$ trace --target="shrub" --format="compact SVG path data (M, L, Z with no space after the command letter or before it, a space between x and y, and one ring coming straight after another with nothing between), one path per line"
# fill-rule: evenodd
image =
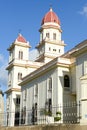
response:
M61 112L59 111L57 112L56 113L56 117L54 117L54 121L58 121L61 120Z

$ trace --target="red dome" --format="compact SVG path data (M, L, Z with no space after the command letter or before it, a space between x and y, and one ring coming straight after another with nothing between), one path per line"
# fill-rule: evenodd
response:
M60 21L58 17L52 10L52 7L49 12L46 14L42 20L41 26L42 24L43 26L43 24L48 22L52 22L56 23L60 25Z

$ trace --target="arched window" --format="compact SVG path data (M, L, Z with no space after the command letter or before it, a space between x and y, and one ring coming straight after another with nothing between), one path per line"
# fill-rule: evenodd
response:
M64 78L64 87L65 87L69 88L70 86L70 80L68 75L65 75Z
M19 51L19 59L23 59L23 51Z

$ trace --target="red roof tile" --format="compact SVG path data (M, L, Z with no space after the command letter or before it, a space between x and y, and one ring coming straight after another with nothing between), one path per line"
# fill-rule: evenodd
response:
M27 43L26 39L20 34L19 34L16 40L19 42Z
M42 24L43 26L43 24L48 22L52 22L56 23L60 25L60 21L58 17L55 13L54 11L53 13L52 7L48 13L46 13L46 14L42 20L41 26Z

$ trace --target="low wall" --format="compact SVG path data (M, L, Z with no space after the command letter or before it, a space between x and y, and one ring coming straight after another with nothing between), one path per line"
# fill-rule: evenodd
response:
M67 125L69 124L65 125L58 124L56 125L45 125L31 126L26 126L12 127L0 127L0 130L87 130L87 125Z

